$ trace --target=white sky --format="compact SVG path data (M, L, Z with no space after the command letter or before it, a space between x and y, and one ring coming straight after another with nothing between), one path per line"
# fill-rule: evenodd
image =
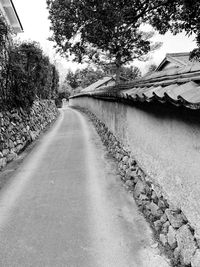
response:
M40 43L46 54L50 56L52 60L56 60L59 70L61 75L64 76L69 68L75 70L78 66L78 64L70 62L67 62L67 60L62 58L58 55L55 54L55 50L53 48L53 43L46 39L52 35L49 30L50 24L48 17L48 12L46 8L46 0L35 0L31 1L27 0L12 0L15 6L20 19L24 29L24 33L18 35L18 38L25 40L34 40L40 42ZM157 34L154 38L155 41L163 42L162 47L153 54L149 62L133 64L141 68L142 71L144 72L147 67L150 63L154 63L159 64L164 58L166 53L185 52L189 52L195 47L194 36L189 38L182 34L175 36L169 33L163 36Z
M48 19L48 11L46 8L46 0L32 0L34 1L26 0L13 0L16 10L18 14L24 30L24 33L18 34L17 38L23 40L31 40L38 41L45 52L54 62L56 61L57 66L61 75L61 76L65 76L69 68L75 70L79 65L75 63L69 62L65 59L56 54L55 50L53 47L53 43L47 40L51 35L50 30L49 32L50 22Z

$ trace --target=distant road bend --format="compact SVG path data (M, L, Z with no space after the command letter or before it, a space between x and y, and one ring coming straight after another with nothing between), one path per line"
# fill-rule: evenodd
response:
M52 128L42 136L36 145L13 174L9 181L0 192L0 266L7 267L126 267L169 267L168 263L164 256L160 256L155 242L152 238L151 230L142 216L138 213L135 203L120 184L120 180L115 169L115 164L107 155L91 123L86 117L79 112L68 107L61 110L61 115Z

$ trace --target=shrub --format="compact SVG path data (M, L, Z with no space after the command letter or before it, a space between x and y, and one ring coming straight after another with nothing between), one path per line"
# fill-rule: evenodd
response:
M7 74L8 81L9 101L14 105L19 106L23 106L27 107L31 106L33 102L36 98L47 99L55 98L56 94L57 94L59 78L58 73L54 65L50 63L49 58L43 54L42 50L37 43L33 42L25 42L20 44L16 44L10 49L9 54L8 67L7 65L8 76Z
M11 38L10 31L4 20L0 16L0 103L2 108L5 107L30 107L36 98L47 99L55 99L58 93L59 75L55 66L51 64L49 58L45 55L37 42L31 42L13 43Z

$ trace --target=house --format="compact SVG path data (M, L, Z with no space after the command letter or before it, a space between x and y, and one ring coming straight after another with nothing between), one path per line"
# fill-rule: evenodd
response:
M111 86L115 84L115 80L113 76L109 76L111 77L105 77L90 85L82 90L82 92L86 92L95 91L95 90L101 88L99 87L109 86L109 85Z
M20 20L14 5L12 0L0 0L0 11L2 15L5 19L7 23L13 30L15 34L17 34L23 32L23 28Z
M189 59L190 53L186 52L187 53L170 53L166 54L165 58L162 61L157 68L156 71L161 71L169 69L182 68L186 67L187 66L192 65L193 62Z
M116 85L116 82L115 75L111 76L108 76L101 79L85 88L80 92L86 93L89 92L93 92L100 89L104 88L108 88ZM120 79L123 83L127 81L127 79L122 77L120 77Z

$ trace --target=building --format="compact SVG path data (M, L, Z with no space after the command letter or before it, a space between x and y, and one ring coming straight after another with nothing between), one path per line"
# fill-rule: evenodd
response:
M14 5L12 0L0 0L0 11L3 16L5 19L7 23L13 30L15 34L17 34L23 32L23 28L20 20Z
M82 90L82 92L87 92L94 91L100 88L100 87L109 86L113 86L115 84L115 80L113 76L109 76L111 77L105 77L90 85Z
M86 93L91 91L92 92L96 90L99 90L105 88L103 89L108 88L109 88L116 85L116 79L114 74L113 76L109 76L105 77L90 85L82 90L83 93ZM127 79L122 77L120 77L120 79L122 83L127 82Z
M193 62L189 59L190 53L186 52L187 53L170 53L166 54L165 58L162 61L157 68L156 71L161 71L169 69L183 68L185 67L193 64Z

